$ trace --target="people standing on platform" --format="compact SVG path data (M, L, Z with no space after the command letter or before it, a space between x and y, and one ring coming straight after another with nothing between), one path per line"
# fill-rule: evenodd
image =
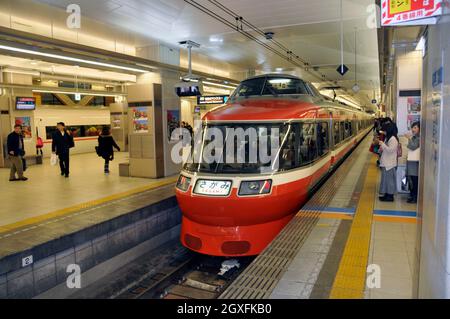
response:
M395 124L392 122L386 122L383 126L382 130L385 135L385 141L378 140L378 145L379 143L381 153L380 162L380 166L382 171L381 175L380 194L384 194L383 196L379 197L380 201L394 202L394 195L396 191L396 169L398 162L398 150L399 140L397 136Z
M407 201L409 203L417 203L418 187L418 178L420 155L420 122L414 122L411 126L412 135L411 133L406 134L408 141L407 147L408 151L407 157L406 174L410 181L410 195Z
M98 141L97 154L104 159L104 172L107 176L110 173L109 168L109 162L114 159L114 147L120 152L120 147L116 143L110 132L109 127L105 126L102 129L101 135L98 137Z
M68 130L66 130L64 122L57 122L57 131L53 133L52 138L52 152L58 155L61 172L61 176L69 177L69 166L70 148L74 148L74 140L72 136Z
M29 180L23 174L24 169L23 164L23 157L25 154L24 148L24 144L22 132L22 126L17 123L14 127L14 131L9 134L7 138L7 151L11 162L10 177L9 181L24 181ZM18 178L15 177L17 172Z

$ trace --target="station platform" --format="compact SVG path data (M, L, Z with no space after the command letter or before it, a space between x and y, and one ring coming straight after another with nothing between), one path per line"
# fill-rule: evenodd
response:
M107 177L102 170L103 163L95 154L75 155L71 157L71 173L69 179L59 175L59 167L52 167L47 159L43 164L29 167L25 174L30 180L23 182L8 182L9 169L0 169L0 200L2 204L0 215L0 298L27 298L34 297L63 282L67 276L66 268L70 264L78 264L83 272L143 242L164 234L172 239L177 237L181 216L174 195L174 186L177 176L154 180L119 176L118 164L126 160L127 153L117 153L115 159L111 164L111 172Z
M413 298L412 280L415 269L416 204L407 204L407 194L396 194L394 203L379 202L378 197L378 189L381 173L376 164L377 157L368 151L373 137L370 132L366 137L320 188L275 239L227 289L219 298L226 299L244 298L249 299L305 299L312 298L316 299L365 298L370 299ZM398 160L400 165L405 162L405 153L403 158Z

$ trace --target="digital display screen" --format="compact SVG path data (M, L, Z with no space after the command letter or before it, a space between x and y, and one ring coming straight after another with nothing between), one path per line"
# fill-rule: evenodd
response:
M16 110L35 110L36 106L36 101L34 97L16 97Z
M201 94L200 89L198 85L191 85L193 86L180 87L176 87L176 94L181 97L194 96L200 96Z

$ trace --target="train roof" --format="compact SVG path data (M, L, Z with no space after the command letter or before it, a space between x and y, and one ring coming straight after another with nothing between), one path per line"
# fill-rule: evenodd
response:
M339 105L324 101L317 103L313 102L310 96L306 95L303 96L299 95L294 97L279 97L259 96L255 97L241 98L237 101L231 102L231 101L208 112L203 119L207 121L284 121L296 119L306 119L319 117L328 118L331 111L334 118L347 117L353 114L365 114L364 112L352 109Z
M290 74L272 73L267 73L269 74L264 74L251 77L247 78L241 82L245 81L259 78L274 77L280 77L287 78L298 79L304 81L304 80L296 76L290 75Z

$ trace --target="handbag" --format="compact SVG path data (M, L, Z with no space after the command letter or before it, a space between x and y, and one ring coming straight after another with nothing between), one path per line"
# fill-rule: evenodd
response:
M401 180L401 190L405 192L409 192L410 190L409 183L410 185L408 176L406 176L406 173L403 178Z
M99 146L95 146L95 150L97 155L100 157L102 156L100 150Z
M57 164L58 160L57 155L54 153L52 153L50 159L50 163L53 167L54 166Z
M398 144L397 152L397 156L398 158L402 157L402 146L400 142Z

